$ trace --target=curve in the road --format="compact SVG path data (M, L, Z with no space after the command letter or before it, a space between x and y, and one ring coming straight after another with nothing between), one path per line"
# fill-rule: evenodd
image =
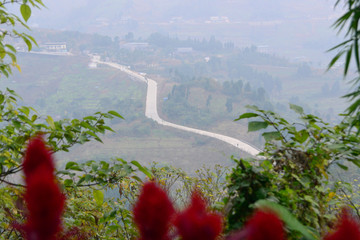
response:
M165 121L159 117L157 110L157 83L153 80L131 70L125 66L116 63L99 61L101 60L94 58L91 60L99 64L104 64L114 68L118 69L139 80L143 82L147 83L148 87L147 89L146 104L145 116L153 120L159 124L194 133L218 139L232 145L237 148L254 156L258 155L260 151L254 147L243 141L227 136L211 132L201 130L180 125L172 123Z

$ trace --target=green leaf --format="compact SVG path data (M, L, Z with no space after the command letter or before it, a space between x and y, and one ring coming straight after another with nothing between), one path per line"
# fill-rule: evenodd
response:
M328 148L331 150L346 150L346 145L344 144L332 144L327 146L329 147Z
M86 174L86 175L80 178L77 184L77 186L82 186L80 185L84 182L89 182L93 180L94 178L92 175L88 174Z
M360 160L356 159L347 159L358 167L360 168Z
M72 186L73 184L73 180L71 179L65 179L64 184L66 187Z
M108 113L114 116L119 117L119 118L124 119L120 114L115 111L108 111Z
M295 112L299 114L303 114L304 112L303 108L297 105L293 104L290 103L289 106L290 104L290 109L294 110Z
M245 113L241 115L236 119L233 121L236 121L247 118L251 118L259 116L258 114L254 113Z
M93 196L98 206L101 206L103 204L104 200L104 195L103 191L99 190L95 190L94 188L93 192Z
M350 64L352 53L352 48L353 50L352 46L347 52L346 58L345 61L344 72L344 76L346 76L347 75Z
M30 118L28 118L23 115L18 115L18 118L24 122L29 124L30 126L33 122L30 120L28 119Z
M51 128L51 129L55 129L55 125L53 120L51 116L48 116L46 120L46 121L49 125Z
M83 120L92 120L96 121L98 119L96 117L92 116L86 116L88 117L84 117Z
M38 116L37 115L33 115L31 118L31 121L34 122L35 122Z
M306 238L310 240L315 240L319 238L307 228L298 221L286 208L274 202L273 202L266 200L260 200L255 203L255 207L259 208L270 209L276 213L279 216L289 229L297 231L303 235Z
M153 174L145 167L144 167L138 162L134 160L130 162L137 167L138 167L139 170L143 173L149 178L151 179L153 178Z
M266 132L261 135L264 137L265 141L277 140L281 140L282 138L281 134L279 132L276 131L272 132Z
M7 55L11 58L13 63L16 63L16 58L15 54L14 54L10 52L6 52Z
M31 51L32 49L32 44L30 40L28 38L24 37L22 38L23 40L26 44L28 48L28 51Z
M31 10L30 6L29 6L26 4L22 4L20 8L20 10L21 14L25 21L26 21L30 18L31 14Z
M24 106L18 109L25 114L27 117L29 115L30 111L31 110L27 107Z
M95 140L99 142L103 143L101 139L93 132L89 131L86 131L85 133L93 137L94 137Z
M295 140L302 144L303 143L308 139L309 135L309 133L304 129L298 132L295 132L294 137L295 135Z
M12 51L12 52L16 53L16 49L11 45L9 44L4 45Z
M256 111L259 111L259 108L255 105L246 105L246 108Z
M353 40L351 39L349 40L347 40L335 46L328 50L326 51L329 52L335 50L335 49L340 47L350 42L351 41Z
M248 123L248 132L257 131L261 129L267 128L269 124L267 122L259 121L253 121Z
M338 163L336 163L340 168L346 171L348 170L348 167L342 164Z
M140 183L142 183L142 180L137 176L135 175L130 178L132 178L139 182Z
M13 123L13 125L16 127L14 128L20 129L21 127L21 123L18 121L14 120Z
M331 69L331 68L338 60L345 52L346 51L340 51L331 61L328 66L328 70Z
M10 93L10 94L19 98L20 98L22 97L15 92L15 91L8 88L5 89Z
M357 36L356 39L354 39L354 43L353 44L354 48L354 52L356 63L357 69L359 73L360 67L360 58L359 53L358 38L359 37ZM359 19L356 21L356 25L357 23L359 20ZM357 26L356 28L357 30L358 31L358 28ZM344 76L346 75L344 72ZM358 33L358 32L357 33L357 35L359 34Z
M74 162L70 161L72 162L68 162L65 167L65 170L72 170L79 171L83 171L83 169L81 169L78 163Z

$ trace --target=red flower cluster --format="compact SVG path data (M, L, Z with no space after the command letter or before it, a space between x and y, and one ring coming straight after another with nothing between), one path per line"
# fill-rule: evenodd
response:
M160 188L153 182L149 182L144 185L140 195L138 201L133 210L134 216L134 220L139 228L141 236L140 239L143 240L165 240L169 239L168 233L171 223L172 218L175 212L172 204L165 191Z
M195 192L192 197L191 205L181 213L176 213L170 200L166 192L159 187L155 182L149 182L144 185L138 200L134 208L134 220L140 231L140 240L166 240L171 239L169 235L169 231L172 224L177 228L179 234L183 240L214 240L222 231L222 223L221 216L209 213L206 210L206 204L199 194Z
M193 192L192 198L190 206L182 212L177 215L174 224L177 227L179 235L181 236L183 240L213 240L222 233L222 223L221 216L206 211L206 204L204 200L198 192Z
M51 151L47 148L41 136L37 136L30 141L28 145L23 163L23 170L25 175L25 179L26 181L36 174L33 173L40 167L40 166L48 168L43 170L51 173L53 173L55 169Z
M336 228L336 231L332 233L327 235L324 239L325 240L360 240L360 226L358 222L353 219L350 215L348 211L344 210L343 210Z
M244 240L242 239L251 240L285 240L285 236L284 227L282 222L277 215L269 210L258 210L248 221L245 226L245 228L237 232L229 237L228 240Z
M26 187L25 198L28 210L28 214L26 224L21 227L27 240L53 240L57 239L56 235L61 229L61 217L65 204L65 197L60 190L54 175L54 164L51 152L47 149L42 137L38 136L31 140L27 149L23 165L25 176Z

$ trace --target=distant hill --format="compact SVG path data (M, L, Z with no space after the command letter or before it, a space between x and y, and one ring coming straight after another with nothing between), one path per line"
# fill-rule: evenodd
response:
M40 27L51 27L68 28L74 30L80 30L77 28L85 28L95 20L101 18L106 18L112 21L116 21L129 18L139 21L155 22L162 21L169 21L173 18L180 17L187 20L192 19L204 20L214 16L227 16L232 21L277 20L282 20L298 18L307 18L312 17L321 18L330 17L333 13L333 3L323 0L319 1L307 0L300 1L294 0L244 0L240 1L236 0L174 0L170 1L166 0L105 0L101 1L85 0L69 1L71 0L63 0L61 1L45 1L48 10L37 11L32 20L32 24L39 24Z
M198 39L209 38L214 35L218 39L224 41L232 41L239 47L254 45L268 46L271 52L279 54L295 59L310 59L314 61L323 61L328 62L328 57L324 57L324 52L339 41L336 37L336 33L329 28L339 14L340 8L335 12L333 8L333 3L325 0L280 0L170 0L105 0L101 1L85 0L46 1L48 9L35 10L29 24L33 27L76 31L123 37L129 32L133 32L136 37L146 38L154 32L158 32L185 39L189 37Z

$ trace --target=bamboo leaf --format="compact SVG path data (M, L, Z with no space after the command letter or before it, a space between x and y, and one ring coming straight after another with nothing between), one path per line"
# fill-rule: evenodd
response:
M346 76L349 68L351 59L352 53L353 48L351 46L350 48L347 52L346 58L345 61L344 72L344 76Z
M344 51L340 51L331 61L328 66L327 70L331 69L331 68L338 60L345 52Z

